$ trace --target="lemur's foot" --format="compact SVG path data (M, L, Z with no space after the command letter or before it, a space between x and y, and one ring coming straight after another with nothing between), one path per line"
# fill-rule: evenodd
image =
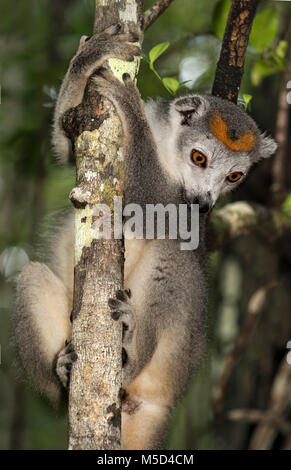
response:
M58 377L64 388L68 388L70 380L70 375L72 364L76 361L78 357L74 350L73 344L69 340L66 345L60 352L57 357L55 370Z
M78 51L71 64L71 73L78 73L82 72L89 76L97 69L101 67L108 58L118 58L127 61L133 61L135 56L141 56L141 49L137 46L129 43L138 42L139 40L139 33L134 31L127 33L121 32L121 24L117 24L111 26L99 34L95 34L91 37L83 36L81 37Z
M116 321L120 320L122 322L123 330L123 345L126 347L127 344L131 342L134 330L135 330L135 321L133 305L131 299L131 294L130 290L118 290L116 293L116 298L111 298L108 300L108 304L111 310L111 314L112 318ZM127 353L124 347L122 353L123 364L125 364L127 360Z

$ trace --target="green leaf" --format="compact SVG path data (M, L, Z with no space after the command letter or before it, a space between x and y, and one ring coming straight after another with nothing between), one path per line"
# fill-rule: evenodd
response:
M285 67L275 62L257 61L259 62L256 62L252 70L251 75L251 80L253 85L255 86L259 86L264 78L268 76L276 73L282 70L284 70Z
M287 214L291 216L291 193L289 193L289 194L286 198L282 206L283 211Z
M226 25L228 16L231 6L231 1L229 0L220 0L217 5L214 11L213 19L212 23L213 33L218 37L221 39L223 38Z
M254 49L259 52L263 52L268 48L272 46L278 32L279 23L277 9L276 7L271 7L264 10L255 17L252 30L250 36L250 43Z
M180 84L178 80L174 78L166 77L162 79L163 84L168 91L173 95L175 95L180 86Z
M285 58L288 48L288 42L285 40L281 40L278 45L275 51L277 56L281 59L283 60Z
M242 97L243 95L244 103L244 107L245 111L247 111L248 105L252 99L252 95L248 94L243 94Z
M165 42L158 44L151 49L149 53L149 55L150 67L153 68L153 65L156 60L167 50L170 44L169 42Z

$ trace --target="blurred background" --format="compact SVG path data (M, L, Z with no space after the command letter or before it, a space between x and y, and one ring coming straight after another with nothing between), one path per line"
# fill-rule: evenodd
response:
M0 182L0 343L1 347L0 384L0 449L65 449L67 445L66 412L57 412L28 384L22 381L15 365L12 316L14 297L14 281L19 271L27 262L38 258L46 238L43 228L51 215L70 205L68 195L74 184L74 168L61 166L55 159L50 146L50 139L53 107L61 81L82 34L91 34L95 10L95 0L22 0L13 7L9 1L0 0L1 87ZM208 349L200 369L193 377L184 398L173 414L168 437L168 449L291 449L291 351L291 297L291 252L290 233L282 231L279 237L270 236L268 242L255 229L209 253ZM258 122L259 127L276 137L281 146L277 156L258 165L247 180L235 193L220 201L217 207L239 200L251 201L277 211L278 218L291 219L290 111L291 95L291 1L261 1L247 53L246 67L239 100ZM176 0L145 34L144 48L145 58L142 62L138 84L142 97L157 96L172 98L164 83L174 92L179 84L178 95L190 90L210 92L230 2L226 0ZM162 42L170 42L169 48L155 61L156 75L151 71L147 62L151 49ZM169 82L162 78L175 78ZM146 1L146 7L154 3Z

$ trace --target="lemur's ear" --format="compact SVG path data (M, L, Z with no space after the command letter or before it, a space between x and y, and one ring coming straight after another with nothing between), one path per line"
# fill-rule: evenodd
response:
M208 108L208 104L207 100L203 97L199 95L192 95L188 96L182 97L174 101L174 107L176 111L180 114L182 118L181 125L191 125L192 121L203 116Z
M272 156L276 151L278 146L276 142L270 137L266 136L265 132L260 137L260 143L258 159L268 158Z

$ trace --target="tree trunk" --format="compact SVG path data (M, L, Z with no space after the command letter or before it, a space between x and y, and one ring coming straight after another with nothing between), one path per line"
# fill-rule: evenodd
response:
M107 302L122 285L123 259L123 246L122 239L114 239L111 229L111 239L101 238L96 226L102 214L96 206L101 203L113 208L113 200L115 196L121 196L123 191L123 167L121 142L122 128L112 104L98 96L93 83L89 80L82 104L67 113L64 119L64 127L68 135L73 139L77 166L76 186L72 191L70 196L75 208L75 241L74 300L72 316L73 323L72 340L78 359L72 368L69 401L69 449L81 449L116 450L120 448L121 405L120 400L121 372L122 367L121 358L122 334L120 325L111 319ZM94 29L94 34L115 23L120 23L125 30L134 25L141 26L142 14L142 0L96 0L96 15ZM136 77L140 60L128 63L115 59L108 61L113 73L120 78L126 72Z

